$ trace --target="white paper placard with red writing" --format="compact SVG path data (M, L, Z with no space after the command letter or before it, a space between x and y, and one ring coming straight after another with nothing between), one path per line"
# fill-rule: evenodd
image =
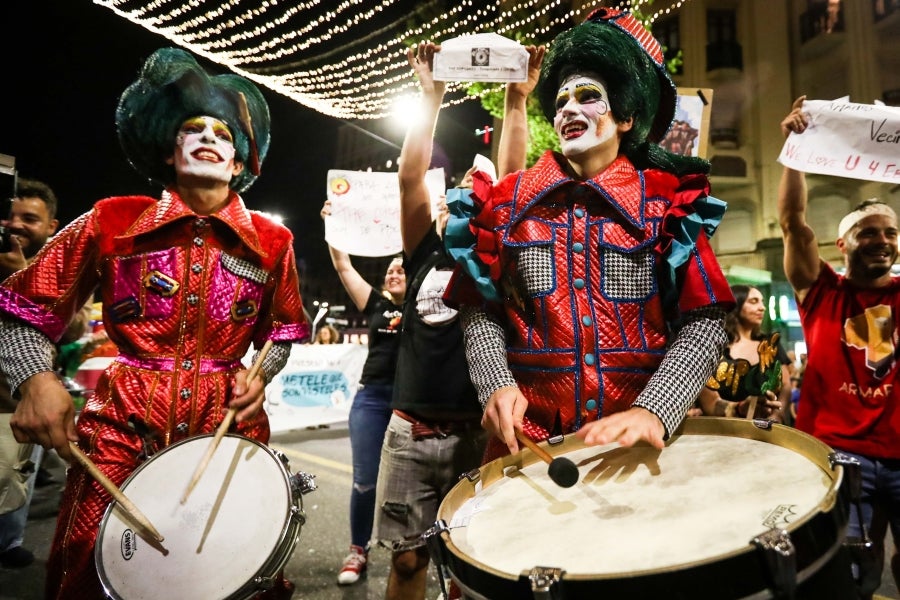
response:
M809 116L809 127L802 133L790 133L777 161L790 168L803 172L890 183L900 183L900 108L879 104L858 104L843 98L834 101L806 100L803 104L803 111Z

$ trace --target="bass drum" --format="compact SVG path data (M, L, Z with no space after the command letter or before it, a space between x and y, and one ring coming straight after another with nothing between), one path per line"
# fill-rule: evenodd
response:
M537 598L659 598L684 600L790 597L818 579L817 573L827 562L835 580L819 584L828 590L815 598L848 598L854 587L843 549L849 505L845 468L829 447L796 429L744 419L689 418L661 451L645 445L626 449L615 444L588 447L573 435L557 445L540 444L552 455L571 459L579 468L579 482L568 488L558 486L548 477L548 465L528 450L490 462L462 478L440 504L437 523L426 536L433 559L470 598L490 599Z
M125 600L172 598L223 599L240 600L250 598L271 586L274 577L287 562L298 540L305 517L302 510L301 490L294 485L283 458L265 445L246 437L230 434L223 436L205 471L183 505L181 501L194 472L210 445L213 434L188 439L165 448L135 470L120 488L164 538L162 542L142 537L125 512L113 501L103 518L95 547L95 560L101 582L109 598Z

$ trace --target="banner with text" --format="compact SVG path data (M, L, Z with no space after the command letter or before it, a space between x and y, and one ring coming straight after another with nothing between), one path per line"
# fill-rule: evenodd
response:
M285 367L267 387L265 407L273 434L299 429L346 421L358 384L367 354L367 346L359 344L341 344L319 345L295 344ZM252 351L245 359L245 364L252 364Z
M835 101L809 100L803 102L803 110L809 117L809 126L802 134L790 133L777 160L782 164L797 171L890 183L900 183L900 108L877 104L859 104L840 99Z
M329 170L327 176L327 196L331 203L331 215L325 219L325 239L330 245L351 255L371 257L387 256L401 252L402 246L400 231L400 201L398 177L396 172L381 172ZM437 215L436 207L444 194L446 187L443 168L429 170L426 174L426 183L431 197L432 215Z

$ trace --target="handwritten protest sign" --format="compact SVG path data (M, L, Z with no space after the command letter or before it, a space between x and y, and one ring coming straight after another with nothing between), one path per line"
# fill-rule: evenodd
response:
M900 108L877 104L859 104L840 99L835 101L809 100L803 102L803 110L809 117L809 127L801 134L791 133L786 140L778 160L782 165L804 172L891 183L900 183Z
M285 368L267 385L265 408L269 418L272 432L276 433L311 426L346 421L354 398L367 354L367 346L358 344L342 344L320 345L294 344ZM244 361L250 365L253 353L251 349Z
M352 255L371 257L387 256L402 251L402 245L400 233L400 202L398 173L337 170L329 170L327 176L327 196L331 201L331 215L325 219L325 239L331 246ZM432 215L437 214L436 207L445 191L445 182L443 168L429 170L426 174L426 184L430 192L432 204Z

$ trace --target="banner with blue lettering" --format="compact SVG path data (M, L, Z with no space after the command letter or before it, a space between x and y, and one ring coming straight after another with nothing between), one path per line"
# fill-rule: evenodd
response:
M367 354L367 346L358 344L304 345L293 345L291 354L285 367L266 388L266 401L264 406L269 418L272 434L276 433L346 421ZM252 364L252 351L245 360L245 364Z

